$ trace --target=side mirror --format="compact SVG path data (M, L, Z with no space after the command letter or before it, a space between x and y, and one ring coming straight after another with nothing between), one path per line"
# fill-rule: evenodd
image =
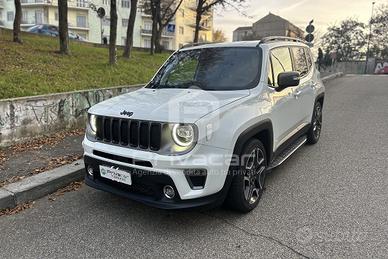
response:
M281 91L289 87L298 86L300 82L300 73L298 72L283 72L278 75L278 85L277 91Z

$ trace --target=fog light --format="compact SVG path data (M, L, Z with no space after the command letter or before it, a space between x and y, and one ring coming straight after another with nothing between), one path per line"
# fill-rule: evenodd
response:
M90 176L93 176L93 172L94 174L92 166L88 166L87 171Z
M175 196L175 191L173 187L169 185L167 185L163 187L163 192L166 198L171 199L173 199Z

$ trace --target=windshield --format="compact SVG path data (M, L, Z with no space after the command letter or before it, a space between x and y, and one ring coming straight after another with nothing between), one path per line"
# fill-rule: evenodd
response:
M147 87L152 88L191 88L196 87L205 90L217 91L226 90L240 90L253 88L257 85L260 79L261 61L261 48L232 47L230 48L207 48L182 51L176 52L166 63Z

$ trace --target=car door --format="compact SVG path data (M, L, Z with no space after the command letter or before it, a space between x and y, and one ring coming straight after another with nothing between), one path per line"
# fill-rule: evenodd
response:
M271 49L268 72L269 70L268 82L270 90L269 93L272 104L272 112L271 110L274 138L274 151L288 139L292 136L292 134L298 126L299 111L299 107L297 103L297 99L293 96L294 90L292 87L279 91L275 90L278 86L278 75L283 72L289 72L293 71L293 68L290 50L288 47L280 47L280 48Z
M314 84L312 66L312 62L309 50L304 47L291 47L291 51L292 55L294 71L299 72L301 77L299 86L295 87L293 95L297 102L299 112L297 113L298 119L299 129L305 126L311 122L311 118L314 101Z

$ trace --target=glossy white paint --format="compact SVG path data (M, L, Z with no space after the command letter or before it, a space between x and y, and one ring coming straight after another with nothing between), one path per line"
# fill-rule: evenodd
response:
M300 43L288 42L274 42L260 45L263 50L263 62L260 81L257 87L250 90L234 91L213 91L174 89L143 89L116 97L92 107L89 112L93 114L121 117L126 117L119 114L124 110L134 112L131 118L145 120L181 123L196 123L199 133L198 142L195 147L190 153L179 156L169 156L143 151L87 141L86 137L83 143L86 155L121 165L133 167L140 167L106 159L93 155L93 150L98 150L116 155L149 161L153 164L153 170L167 174L172 178L182 199L190 199L202 197L216 193L222 189L230 163L232 153L238 138L246 129L265 120L271 120L273 127L273 151L304 126L309 124L311 120L315 98L325 89L317 71L313 68L307 76L302 79L299 86L288 88L280 92L276 91L268 85L268 54L272 48L283 46L306 46ZM204 189L200 190L191 190L183 173L184 168L204 168L208 170L208 176ZM257 46L258 42L232 43L206 45L192 48L211 47L252 47ZM208 128L212 128L212 135L207 137Z

